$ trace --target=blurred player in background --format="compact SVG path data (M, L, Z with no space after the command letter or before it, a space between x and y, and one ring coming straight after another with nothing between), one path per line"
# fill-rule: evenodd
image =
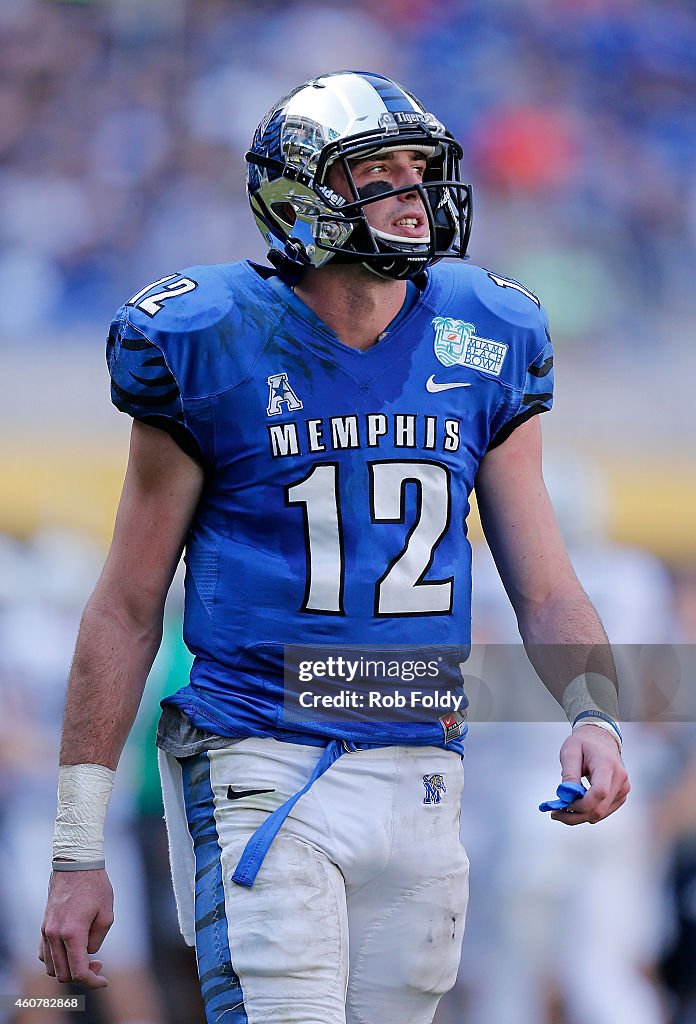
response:
M620 753L615 671L602 626L571 569L542 480L538 415L552 405L552 359L545 315L537 298L518 283L463 263L470 229L470 188L460 178L461 148L441 123L397 83L373 73L339 72L311 80L282 99L261 122L247 157L249 198L273 267L231 263L170 274L136 293L113 320L108 349L113 401L134 418L129 464L109 558L82 620L66 703L52 878L39 951L49 974L96 988L107 984L95 955L111 923L111 887L104 868L102 824L118 759L160 639L163 603L183 545L187 548L185 638L195 657L190 683L166 700L158 734L174 882L183 934L195 946L208 1019L314 1022L428 1022L456 974L467 899L468 862L458 836L464 715L451 714L398 722L356 715L329 722L314 713L284 717L284 651L289 644L311 644L326 652L399 648L440 657L438 686L456 688L470 637L471 563L465 523L474 482L486 532L539 675L563 706L574 729L560 750L565 783L591 782L586 796L553 812L566 825L601 820L622 805L629 788Z
M649 681L639 654L642 645L646 655L676 638L672 582L663 564L648 552L615 543L610 536L610 497L600 469L577 457L545 459L544 477L574 568L597 609L614 648L621 686L624 726L633 790L625 811L591 834L555 830L541 815L529 815L564 727L552 721L531 720L520 702L518 720L485 723L475 740L484 748L470 755L469 797L465 803L463 831L472 829L486 850L478 859L489 900L473 907L464 949L476 957L477 971L462 970L456 987L438 1013L437 1024L466 1020L472 1024L493 1024L510 1018L522 1024L665 1024L665 1008L656 984L656 965L667 922L661 905L664 882L664 858L675 823L658 825L667 812L666 796L679 784L687 762L674 726L656 721L663 708L648 709L647 685L642 693L638 684ZM473 566L476 583L472 628L475 643L517 645L515 622L488 549L482 544L474 546ZM495 770L502 749L513 752L526 769L515 793L498 785ZM481 764L488 765L489 781L478 785ZM667 675L658 669L654 678L663 686Z
M41 921L45 900L35 878L51 849L55 787L51 777L59 747L59 725L65 694L65 671L70 661L81 610L100 572L101 552L97 545L78 535L58 530L39 532L29 544L0 539L0 696L3 708L0 730L2 799L7 821L0 838L8 870L3 875L2 895L7 924L4 968L12 968L16 984L0 988L0 992L18 992L24 997L56 997L56 987L36 959L36 928ZM132 831L135 811L131 748L123 757L107 826L111 874L118 891L119 916L103 947L112 969L109 988L91 1004L103 1024L159 1024L162 1015L150 964L149 938L144 913L143 869ZM11 1018L19 1024L41 1020L49 1024L66 1019L63 1010L47 1008L20 1010Z

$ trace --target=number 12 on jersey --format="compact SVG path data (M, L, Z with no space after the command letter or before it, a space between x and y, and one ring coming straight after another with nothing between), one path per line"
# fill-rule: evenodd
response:
M440 580L424 580L432 564L436 548L449 528L451 516L450 474L447 466L431 461L380 460L368 463L369 481L369 512L372 529L386 523L404 523L406 519L406 491L408 484L416 487L416 514L403 545L375 582L374 611L375 616L401 616L449 614L452 608L453 576ZM344 615L345 557L338 463L317 463L301 481L285 486L286 506L300 505L303 511L306 552L306 583L302 611L338 615Z

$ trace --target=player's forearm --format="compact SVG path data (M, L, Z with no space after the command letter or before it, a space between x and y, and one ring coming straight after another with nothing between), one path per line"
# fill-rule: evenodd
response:
M616 672L612 652L606 634L595 609L580 587L570 586L563 590L554 592L545 601L522 605L518 610L518 623L527 654L538 675L555 698L562 703L564 694L569 683L583 674L594 673L607 679L617 688Z
M115 769L138 708L146 680L161 641L162 625L161 609L136 619L125 607L110 603L97 591L88 604L83 615L68 685L60 757L61 764L100 764Z

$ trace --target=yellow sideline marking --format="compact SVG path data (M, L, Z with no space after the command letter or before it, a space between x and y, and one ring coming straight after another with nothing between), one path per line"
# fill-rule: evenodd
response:
M77 529L97 538L106 546L109 542L127 459L127 442L124 448L68 442L55 447L48 445L22 447L14 446L12 452L0 448L0 530L24 538L30 537L38 529L55 526Z
M0 446L0 530L22 537L28 537L41 527L56 526L80 529L104 543L109 543L127 457L127 444L55 442L51 445L34 443L8 450ZM618 455L601 460L608 487L612 538L622 543L644 547L672 563L696 558L696 466L685 461L661 462L656 459L641 460ZM482 537L475 502L469 526L473 541Z

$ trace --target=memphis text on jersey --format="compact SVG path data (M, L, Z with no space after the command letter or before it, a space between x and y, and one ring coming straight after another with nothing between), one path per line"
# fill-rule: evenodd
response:
M411 414L368 413L360 416L355 414L325 418L306 418L302 424L292 421L267 425L272 458L279 458L334 450L368 448L379 448L382 440L394 448L407 449L440 450L456 453L460 444L460 420Z

